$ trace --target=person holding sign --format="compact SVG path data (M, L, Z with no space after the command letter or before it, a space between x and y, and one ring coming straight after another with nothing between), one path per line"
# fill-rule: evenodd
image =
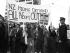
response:
M56 35L57 37L55 30L55 29L52 25L52 23L49 27L49 31L48 44L48 53L56 53Z

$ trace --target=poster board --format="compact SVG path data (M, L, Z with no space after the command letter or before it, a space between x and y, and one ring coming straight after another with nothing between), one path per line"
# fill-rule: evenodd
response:
M70 39L70 30L67 30L67 38Z
M35 4L33 3L34 1L33 0L27 0L26 1L24 0L24 1L19 1L19 0L7 0L7 17L8 17L8 20L11 20L11 21L17 21L17 22L40 22L40 21L45 23L46 22L47 23L48 22L48 19L49 17L47 17L47 19L45 19L44 17L43 18L44 20L42 21L42 19L41 19L41 14L45 14L48 15L48 9L47 8L43 8L41 4L41 0L39 0L39 1L37 0L39 2L39 4ZM28 2L31 1L32 3L31 4L26 2ZM32 2L33 1L33 2ZM39 1L40 1L40 2ZM47 21L46 21L47 20Z

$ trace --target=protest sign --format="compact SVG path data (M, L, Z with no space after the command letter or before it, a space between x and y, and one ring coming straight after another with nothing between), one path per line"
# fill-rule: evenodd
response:
M48 9L44 8L43 9L41 5L30 5L23 2L24 3L20 2L17 2L13 0L11 1L12 0L8 0L7 3L7 14L8 20L13 20L11 21L15 20L13 21L24 22L37 22L41 21L45 23L46 22L46 18L49 18L49 17L44 16L43 19L45 20L42 21L41 17L41 13L42 15L47 14L48 16L47 12L48 14ZM49 19L47 19L47 20L48 20Z

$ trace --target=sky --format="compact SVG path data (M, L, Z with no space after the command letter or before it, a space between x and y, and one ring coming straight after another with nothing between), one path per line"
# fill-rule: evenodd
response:
M50 20L49 20L49 25L52 22L52 25L54 25L54 27L56 27L57 29L58 26L60 21L59 21L60 17L63 17L66 18L66 24L69 24L70 25L70 17L68 17L69 7L70 7L70 0L45 0L43 3L45 4L47 1L50 7L49 8L50 8ZM45 3L44 2L45 2ZM52 4L53 4L53 5Z
M52 22L55 27L58 27L59 21L60 16L61 17L65 17L66 19L66 21L67 25L69 23L70 24L69 20L70 22L70 17L68 17L68 13L70 4L70 0L40 0L42 1L42 5L46 5L43 7L47 7L47 5L49 10L50 8L50 19L49 23ZM3 16L5 16L6 3L6 0L0 0L0 14Z
M6 0L0 0L0 14L3 16L5 16L5 12L6 4Z
M50 19L55 27L58 27L60 17L65 17L66 19L66 24L70 23L69 22L68 19L68 17L69 19L68 14L70 3L70 1L68 0L55 0L55 2L53 2L54 4L51 8L51 16L50 14L51 19Z

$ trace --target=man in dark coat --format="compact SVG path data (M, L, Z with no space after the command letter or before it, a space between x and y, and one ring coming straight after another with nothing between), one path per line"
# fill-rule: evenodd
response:
M5 52L7 52L9 48L9 44L8 39L9 41L8 30L8 23L6 22L4 22L5 30Z
M9 34L10 38L10 44L9 42L10 46L10 49L11 53L15 53L15 42L16 38L17 28L13 27L10 32Z
M20 42L22 34L22 30L20 29L20 25L18 23L16 27L17 27L16 39L15 44L15 53L21 53L21 44L20 46L21 43Z
M59 41L61 49L59 48L61 51L59 52L63 51L61 52L67 53L67 42L66 44L67 40L67 27L65 23L65 18L64 17L60 17L60 24L62 25L59 25L59 30L58 28L59 36Z
M40 52L43 53L43 47L44 39L43 30L39 25L38 28L38 34L36 40L36 48L38 53Z
M6 40L5 35L5 28L4 24L0 19L0 50L1 52L5 52L5 38Z
M15 49L15 53L22 53L20 52L25 53L26 53L27 45L25 44L25 40L23 36L23 29L19 26L21 25L17 25L17 29L16 38L16 44Z
M8 25L4 19L4 18L1 14L0 17L0 51L4 53L7 53L8 45Z

